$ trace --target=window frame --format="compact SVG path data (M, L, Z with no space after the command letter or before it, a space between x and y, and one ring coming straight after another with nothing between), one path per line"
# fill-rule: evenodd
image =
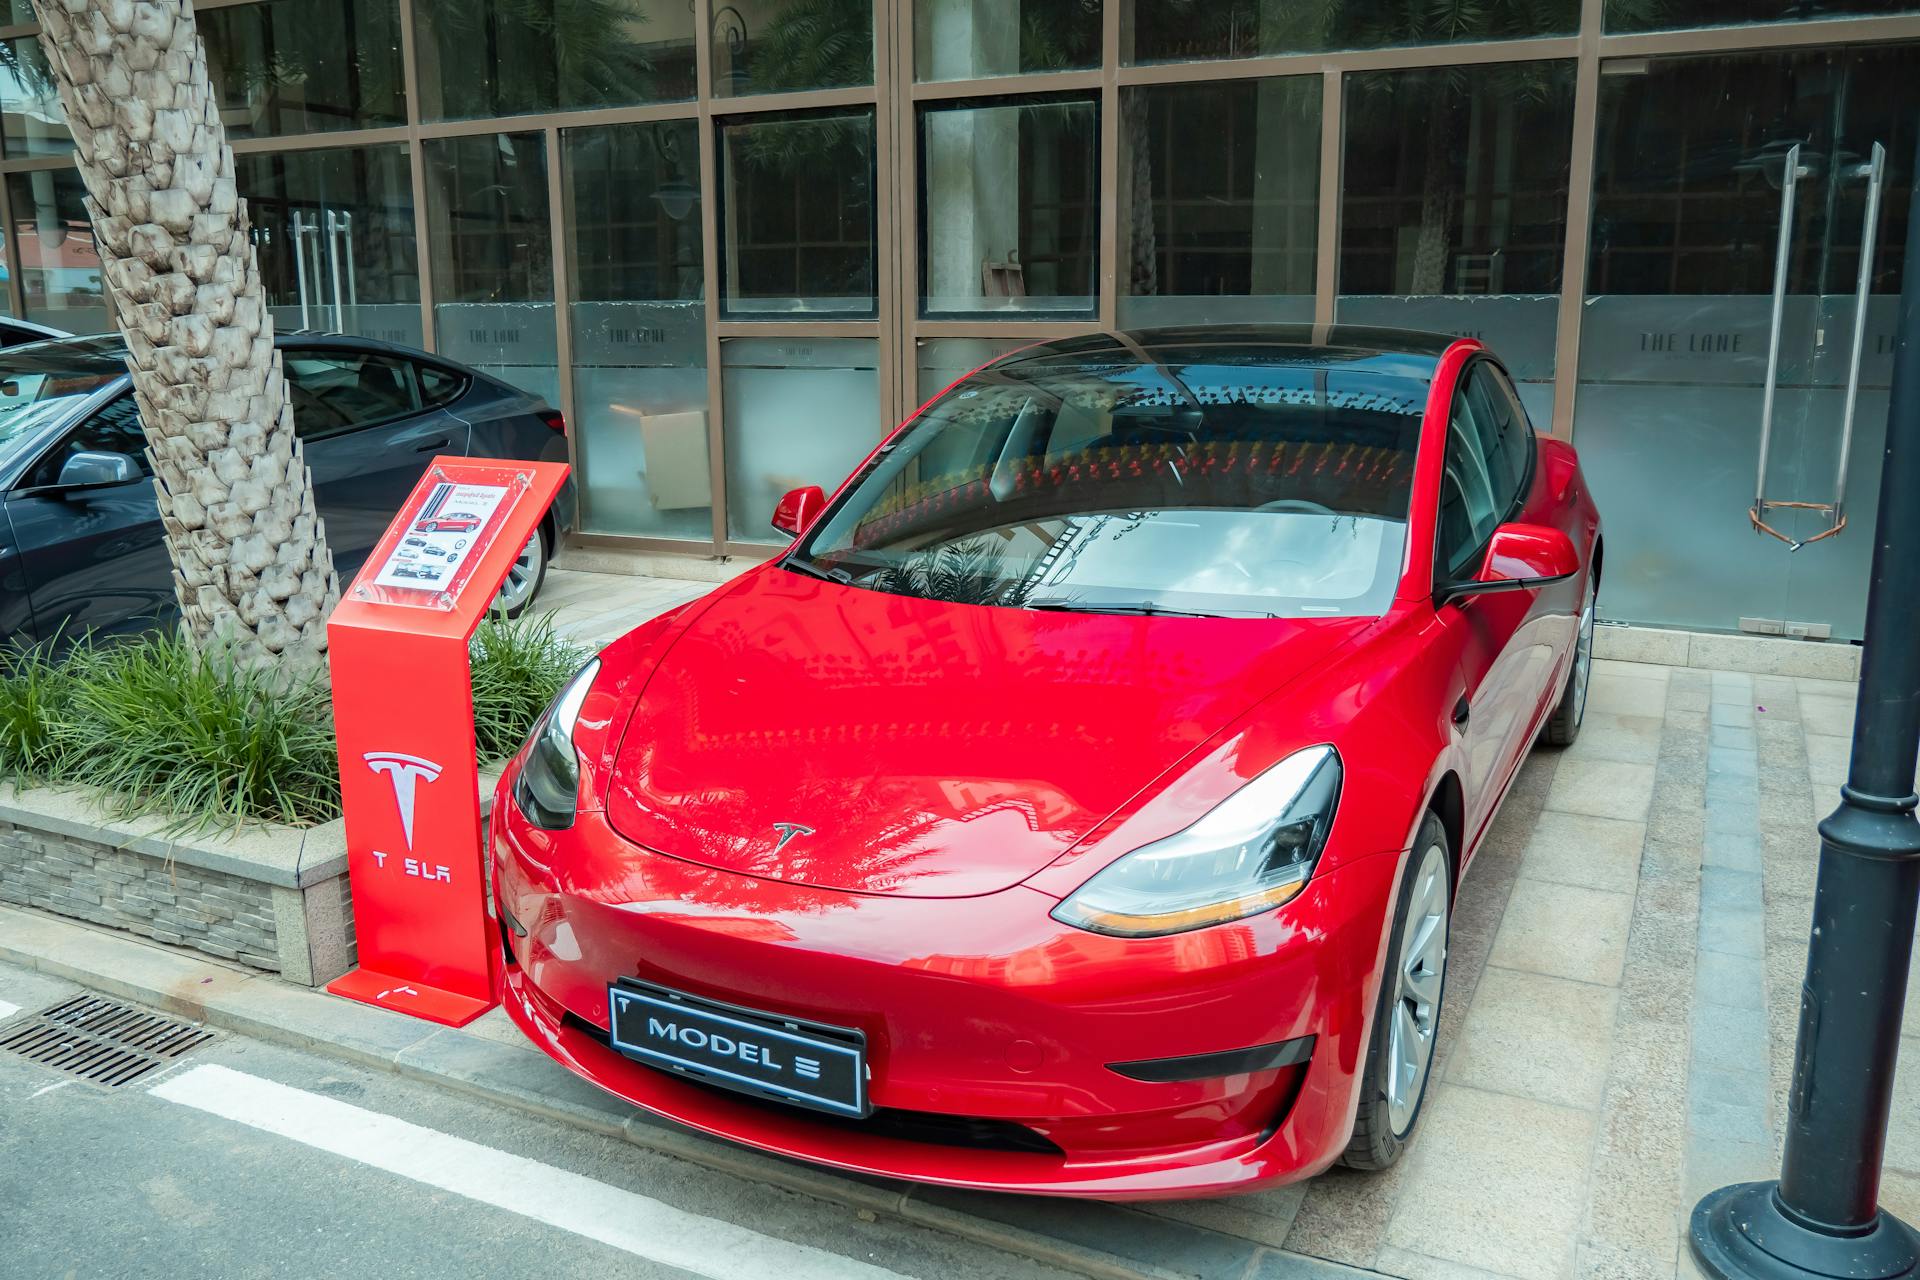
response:
M1475 371L1485 367L1497 376L1496 384L1514 407L1528 447L1524 451L1524 465L1512 496L1504 509L1496 507L1496 516L1486 535L1474 545L1466 561L1469 565L1483 564L1494 533L1504 524L1511 522L1524 509L1534 483L1538 452L1537 436L1505 368L1492 353L1482 351L1474 354L1462 367L1455 380L1448 406L1448 424L1443 442L1441 482L1444 486L1447 459L1451 456L1452 422L1456 407L1465 405L1468 385ZM1432 555L1433 593L1437 602L1450 594L1453 589L1472 582L1472 577L1456 577L1443 552L1439 494L1436 498Z
M139 411L132 386L129 382L119 386L116 393L112 387L103 389L104 398L88 407L70 424L60 429L52 440L21 472L10 492L14 497L30 497L59 493L67 490L56 478L48 483L35 480L42 469L66 448L71 440L108 410L123 401L134 404L135 418L139 422ZM117 489L141 482L153 483L154 473L144 445L138 453L125 455L133 458L142 472L135 479L112 485L98 486L102 489Z
M377 350L339 346L290 346L280 348L283 379L287 385L290 402L293 379L287 367L292 359L300 355L347 356L388 361L405 369L414 404L410 409L383 417L311 433L301 430L297 410L294 420L295 435L304 444L328 440L395 423L421 415L439 406L429 406L424 403L418 369L419 362L411 357Z

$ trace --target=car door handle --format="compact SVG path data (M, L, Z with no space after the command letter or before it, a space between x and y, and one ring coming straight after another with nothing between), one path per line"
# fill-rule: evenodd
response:
M418 446L415 452L432 452L441 450L451 445L451 437L442 437L431 442Z
M1454 707L1452 713L1452 723L1457 727L1464 727L1469 721L1471 708L1467 696L1462 693Z

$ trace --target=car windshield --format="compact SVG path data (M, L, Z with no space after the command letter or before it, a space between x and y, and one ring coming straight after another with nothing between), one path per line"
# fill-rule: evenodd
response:
M126 374L123 349L115 339L39 342L0 353L0 460L47 422L63 416L91 393Z
M939 600L1034 609L1275 617L1377 616L1391 599L1402 566L1415 451L1429 384L1422 377L1381 371L1321 350L1293 358L1285 348L1232 347L1154 351L1151 358L1040 357L981 372L943 395L867 467L833 515L787 558L788 567L864 587Z

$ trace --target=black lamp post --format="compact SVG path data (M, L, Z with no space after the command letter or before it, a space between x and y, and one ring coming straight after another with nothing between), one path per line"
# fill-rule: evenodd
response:
M1818 828L1822 839L1807 969L1802 994L1782 1175L1777 1182L1742 1183L1712 1192L1695 1207L1690 1228L1694 1256L1710 1275L1726 1278L1850 1277L1854 1280L1909 1280L1920 1275L1920 1232L1878 1208L1877 1199L1920 888L1920 819L1916 819L1915 772L1920 743L1920 163L1915 159L1881 492L1850 768L1840 807Z

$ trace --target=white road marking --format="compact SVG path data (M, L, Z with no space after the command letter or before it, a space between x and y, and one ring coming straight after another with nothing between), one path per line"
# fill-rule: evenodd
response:
M19 1007L0 999L0 1020L4 1020L11 1017L19 1011Z
M29 1100L33 1099L73 1083L71 1080L63 1080L42 1087L29 1095Z
M199 1065L154 1085L149 1094L268 1132L592 1239L647 1259L718 1280L904 1280L897 1273L693 1213L573 1173L329 1098L218 1065Z

